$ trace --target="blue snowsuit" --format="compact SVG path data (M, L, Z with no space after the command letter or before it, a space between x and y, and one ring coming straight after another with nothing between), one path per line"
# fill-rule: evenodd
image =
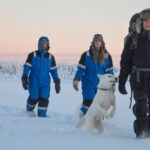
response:
M79 62L77 71L75 76L75 80L76 80L80 81L81 79L82 84L82 88L83 104L81 110L84 112L82 113L86 113L88 108L91 104L96 94L97 90L97 86L99 82L100 82L98 77L97 74L101 75L106 74L113 74L113 65L111 56L106 50L105 53L105 59L103 64L100 64L99 60L95 61L93 55L93 49L91 49L83 53L81 57ZM100 52L101 48L99 51Z
M43 41L47 42L49 48L49 41L47 37L42 37L39 39L38 46L38 50L33 52L29 54L25 64L24 63L23 75L28 77L29 79L29 97L27 103L27 111L33 111L33 110L38 102L38 113L43 117L47 116L46 115L48 105L49 101L50 93L50 86L51 80L50 73L54 81L58 79L58 76L56 64L54 56L49 53L48 50L42 50L41 45Z

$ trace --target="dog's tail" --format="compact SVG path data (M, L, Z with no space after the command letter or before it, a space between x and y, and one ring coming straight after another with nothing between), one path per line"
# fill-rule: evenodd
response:
M76 127L77 128L79 129L80 128L85 124L85 120L86 120L85 116L81 118L77 124Z

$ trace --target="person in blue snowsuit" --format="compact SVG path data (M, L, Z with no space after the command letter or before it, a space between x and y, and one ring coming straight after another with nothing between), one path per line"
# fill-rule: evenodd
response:
M80 59L75 77L73 81L73 86L76 91L80 90L79 89L78 86L80 79L82 83L82 92L83 100L81 108L81 112L80 117L84 115L87 111L91 104L97 92L97 86L99 82L98 76L97 75L109 74L113 74L113 64L111 56L106 50L105 48L105 44L103 38L103 36L99 34L95 34L89 50L83 53Z
M41 117L46 117L47 115L47 110L49 102L50 93L50 89L51 77L52 76L53 79L55 84L55 88L57 95L60 91L60 80L58 76L56 64L54 56L50 53L47 51L50 49L49 44L49 39L46 37L42 37L39 39L38 46L38 50L30 53L27 58L26 62L24 65L22 79L22 84L24 89L29 91L29 96L27 102L26 110L31 113L34 109L37 103L38 103L38 116Z

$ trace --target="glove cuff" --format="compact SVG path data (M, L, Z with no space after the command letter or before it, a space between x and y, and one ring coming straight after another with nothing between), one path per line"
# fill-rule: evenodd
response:
M72 79L75 81L80 81L80 79L76 78Z

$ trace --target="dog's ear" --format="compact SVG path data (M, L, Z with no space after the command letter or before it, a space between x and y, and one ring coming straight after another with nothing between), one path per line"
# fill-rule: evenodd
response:
M101 79L103 75L101 75L97 74L98 78Z

